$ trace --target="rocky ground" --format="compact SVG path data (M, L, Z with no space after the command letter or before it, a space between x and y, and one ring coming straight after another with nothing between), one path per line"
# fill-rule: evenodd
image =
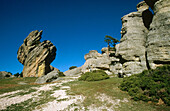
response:
M14 110L21 111L25 110L30 111L28 110L41 111L64 111L85 110L98 110L107 109L111 111L115 110L111 108L113 108L114 107L110 107L110 109L106 106L104 105L100 107L90 106L85 108L82 104L84 97L80 95L71 95L67 93L70 89L71 88L64 83L67 83L75 80L79 77L64 77L63 79L57 82L49 84L44 84L37 87L32 87L26 91L20 90L2 94L0 96L0 110ZM118 106L120 102L127 102L129 101L125 98L124 100L117 100L119 99L111 100L110 98L103 94L100 94L100 96L96 96L96 99L100 99L102 101L107 101L115 104L112 104ZM18 108L20 109L15 109Z
M77 78L71 77L73 78L66 78L55 83L41 85L40 87L33 87L30 89L34 90L36 90L31 93L25 94L23 94L27 91L20 90L7 93L0 95L0 110L4 110L8 107L10 110L11 108L11 106L16 104L19 105L24 104L28 104L27 102L31 102L29 104L28 106L32 106L30 104L33 104L39 102L40 105L36 106L34 110L38 111L41 110L52 110L50 111L62 110L67 109L71 104L75 103L79 100L80 100L84 99L80 96L68 96L66 92L71 87L65 86L63 86L63 83L66 83L72 81ZM42 99L46 99L45 101L47 100L47 103L42 101L44 100ZM46 97L45 97L48 93L48 98ZM49 97L53 97L52 99L48 99L50 98ZM53 101L50 101L54 99L55 98L57 98ZM32 108L29 107L29 109L33 109ZM49 96L48 92L49 93L51 94ZM31 100L33 101L28 101ZM27 107L26 105L25 107ZM44 103L46 104L43 104Z

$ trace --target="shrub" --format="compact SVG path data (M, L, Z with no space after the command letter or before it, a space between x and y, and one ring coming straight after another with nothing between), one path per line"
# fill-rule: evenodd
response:
M13 75L16 77L23 77L23 73L21 72L22 73L17 73Z
M153 69L149 70L146 70L141 73L137 75L133 75L129 77L124 78L123 81L119 87L121 90L129 92L130 97L131 95L134 100L138 100L149 101L158 102L160 98L164 101L165 104L170 105L170 70L170 65L164 65L166 66L158 67L154 70Z
M68 69L71 70L75 68L77 68L77 66L72 66Z
M59 72L59 77L64 77L65 76L63 72Z
M18 76L21 74L17 73L13 75L16 77L20 77Z
M87 73L80 75L82 76L78 78L78 80L83 81L97 81L107 79L110 77L103 71L101 70L96 70L91 72L85 72Z

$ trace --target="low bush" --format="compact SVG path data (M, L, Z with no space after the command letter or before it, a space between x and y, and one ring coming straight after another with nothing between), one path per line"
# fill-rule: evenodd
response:
M17 73L13 75L16 77L23 77L23 73L21 72L22 73Z
M71 70L75 68L77 68L77 66L72 66L68 69Z
M59 72L59 77L64 77L65 76L63 72Z
M153 69L149 70L146 70L139 74L124 78L123 81L119 87L121 90L126 91L128 92L131 97L135 100L140 100L147 101L158 102L160 98L161 99L163 100L165 104L170 105L170 65L164 65L166 66L157 67L154 71Z
M82 76L78 78L78 80L83 81L97 81L107 79L110 77L103 71L101 70L96 70L91 72L85 72L87 73L80 75Z

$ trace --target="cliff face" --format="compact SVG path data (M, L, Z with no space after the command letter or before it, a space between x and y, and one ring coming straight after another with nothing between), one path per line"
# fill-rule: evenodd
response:
M125 75L129 74L133 74L142 72L143 70L147 69L146 65L146 61L145 54L146 50L145 47L148 30L146 26L144 25L142 16L144 11L148 10L149 6L144 2L140 2L137 6L137 12L133 12L129 14L122 17L122 22L121 37L122 35L120 42L121 43L116 46L116 56L117 56L121 59L120 63L123 65L122 70Z
M24 42L19 48L17 54L18 54L17 57L20 63L22 63L24 65L23 74L24 77L39 77L44 75L55 69L49 64L55 59L56 53L56 48L51 42L47 40L47 41L40 42L41 37L42 33L42 31L38 32L36 29L36 31L32 31L24 41Z
M166 64L170 64L170 1L168 0L145 0L145 3L144 1L140 2L137 6L137 12L133 12L129 14L122 17L122 28L121 33L122 37L120 42L121 43L116 46L116 56L120 57L120 62L122 65L122 74L126 75L129 74L135 74L143 71L143 70L152 68L153 69L160 65ZM150 6L154 13L154 15L148 10L149 6Z
M145 0L152 8L154 12L154 14L151 25L150 26L149 32L147 36L146 51L147 49L147 57L149 64L150 68L155 68L160 65L165 64L170 64L170 1L168 0Z

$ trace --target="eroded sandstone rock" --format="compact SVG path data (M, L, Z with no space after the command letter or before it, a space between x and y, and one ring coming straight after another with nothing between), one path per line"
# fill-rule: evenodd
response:
M116 44L116 53L115 51L109 52L108 51L107 47L102 48L102 54L101 54L94 50L85 55L85 59L86 61L83 66L71 72L81 72L83 73L95 70L97 70L101 69L106 71L107 73L112 74L112 73L120 75L120 77L123 77L123 75L128 76L135 74L141 73L144 70L152 68L152 69L155 68L160 65L166 64L170 64L170 4L169 0L144 0L147 2L141 1L137 6L137 12L133 12L129 14L122 17L122 23L121 36L120 44ZM149 6L153 9L154 13L154 16L152 13L149 8Z
M144 0L151 6L152 10L153 8L154 14L151 25L150 26L149 32L148 34L146 47L147 51L147 57L149 64L150 68L154 69L155 68L160 65L166 64L170 64L170 1L168 0Z
M105 71L108 75L113 74L113 73L110 68L112 67L110 67L112 63L120 61L119 60L119 59L115 57L107 57L109 56L105 53L101 54L99 53L95 50L91 50L90 52L89 50L89 54L88 52L84 57L86 61L83 66L70 70L66 71L63 73L67 76L80 75L86 72L90 72L96 70L105 70ZM110 51L109 53L111 53Z
M13 76L11 74L11 73L4 71L0 71L0 79L4 79L5 78Z
M107 70L108 69L109 71L110 66L109 68L109 64L111 64L111 61L106 54L104 55L103 55L99 53L95 50L90 51L87 55L86 53L85 57L86 61L82 67L80 68L82 68L82 72L84 73L90 71L97 70L98 69L102 69Z
M91 50L89 53L84 56L85 60L87 60L91 58L95 58L102 57L102 55L95 50Z
M23 74L24 77L39 77L45 75L54 69L54 68L50 66L50 63L55 59L56 53L56 48L50 41L46 40L42 42L40 42L41 37L42 33L42 31L34 30L36 31L33 31L28 35L24 41L24 42L19 48L17 54L18 54L17 57L20 63L22 63L24 65Z
M145 26L144 24L142 15L145 10L148 10L149 6L144 2L140 2L137 6L137 12L133 12L129 14L122 17L122 22L121 37L122 35L120 42L121 43L116 46L116 56L119 56L121 60L120 62L122 63L123 70L122 70L124 74L135 74L144 70L147 69L146 64L145 51L146 53L145 47L148 30ZM140 68L140 71L134 71L135 68ZM127 63L128 62L130 63ZM128 67L130 68L127 68Z
M78 68L75 68L71 70L66 71L65 70L64 75L68 76L81 75L82 73L81 69L82 71L81 67L76 67Z
M54 70L55 71L52 71L46 75L44 75L38 78L35 83L42 84L55 81L59 76L58 71Z

